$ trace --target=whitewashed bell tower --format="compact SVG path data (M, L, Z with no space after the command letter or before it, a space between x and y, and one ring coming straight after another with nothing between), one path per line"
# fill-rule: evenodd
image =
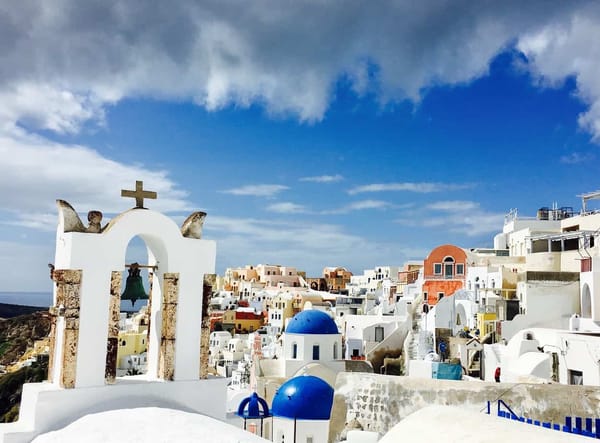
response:
M136 198L136 207L116 216L104 228L100 225L102 214L98 211L91 211L88 216L91 225L85 227L72 207L59 199L59 224L57 232L55 264L52 277L55 282L53 315L52 347L49 378L52 382L66 388L100 386L113 381L118 332L119 300L121 289L121 274L125 267L126 248L133 237L139 236L147 245L149 265L152 269L152 283L150 297L150 323L147 379L178 380L197 380L199 377L203 284L205 274L214 274L216 251L215 241L201 239L202 224L206 214L202 212L193 213L180 229L171 219L160 213L144 208L144 199L157 198L155 193L143 190L143 182L137 182L135 191L122 191L122 196Z

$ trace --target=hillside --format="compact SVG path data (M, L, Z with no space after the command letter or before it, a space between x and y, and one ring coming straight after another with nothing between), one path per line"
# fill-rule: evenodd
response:
M50 317L47 311L30 313L6 319L0 319L0 365L7 366L19 360L27 350L33 348L34 342L48 336L50 329ZM37 361L12 373L0 375L0 422L8 422L17 420L23 383L36 382L45 380L47 376L48 364L48 358L41 358ZM22 308L28 309L19 305L18 309L13 309L12 312L17 312Z
M50 331L50 317L48 311L42 311L6 319L0 319L0 365L9 365L15 362L25 353L28 348L32 348L35 341L47 337Z
M28 306L18 305L14 304L0 303L0 319L6 319L42 311L46 311L49 309L42 307Z
M48 365L48 359L46 358L18 370L18 371L0 376L0 423L6 423L18 420L18 415L22 392L22 386L26 383L31 383L44 381L47 377Z

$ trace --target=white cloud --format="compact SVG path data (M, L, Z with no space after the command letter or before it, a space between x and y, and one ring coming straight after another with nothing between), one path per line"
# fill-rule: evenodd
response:
M0 103L4 103L0 110L0 122L11 124L19 124L32 127L51 130L60 133L72 133L77 132L82 124L89 119L96 119L102 122L104 114L99 100L85 94L77 94L65 89L60 89L47 84L23 83L16 85L11 85L4 89L0 89Z
M258 185L247 185L236 188L231 189L222 191L222 192L234 195L243 196L270 197L272 197L282 191L289 189L288 187L283 185L267 184L260 184Z
M600 16L600 9L597 3L592 3L567 16L561 21L548 23L541 28L529 32L519 39L517 46L528 58L531 71L547 86L561 85L567 77L573 76L576 80L577 94L589 106L588 110L579 116L579 123L581 127L591 133L594 141L600 143L600 74Z
M299 221L277 221L246 218L233 218L214 215L207 218L205 225L207 238L218 240L219 250L217 259L219 268L255 263L270 263L289 264L306 271L311 276L320 274L324 266L345 266L360 272L367 263L401 263L408 259L422 258L421 249L412 248L389 241L382 242L372 241L357 235L348 233L339 225Z
M592 103L597 96L592 77L597 59L597 15L577 15L580 2L516 1L492 2L446 1L356 3L297 1L292 4L270 1L255 2L240 13L240 4L211 0L200 2L182 0L173 4L158 1L139 4L124 0L94 3L65 0L58 5L49 2L37 3L25 0L0 6L0 96L7 100L2 118L13 122L25 120L40 127L65 132L76 130L83 120L100 116L100 104L113 103L125 97L190 100L211 110L231 105L243 106L259 103L272 114L290 114L307 121L322 119L333 97L333 88L340 78L346 79L358 94L373 93L381 103L409 99L418 102L426 88L441 84L461 84L486 74L490 59L526 33L534 36L548 28L567 27L569 43L585 40L586 45L568 44L563 48L556 44L542 55L529 50L544 73L546 53L573 49L564 70L579 72L582 95ZM595 129L596 109L582 118L584 126ZM578 19L570 30L568 26L575 15Z
M323 183L329 183L338 182L342 180L343 180L343 176L339 174L335 174L337 175L328 175L316 176L306 177L300 178L300 181L310 182Z
M430 193L443 191L464 189L472 186L473 185L461 184L451 184L424 182L405 182L401 183L380 183L357 186L347 191L351 196L359 193L393 191L404 191L420 193Z
M354 211L366 210L371 209L384 209L394 206L388 202L383 201L379 200L362 200L350 203L337 209L334 209L323 211L322 214L343 214L348 213Z
M272 204L266 207L268 211L280 213L287 214L301 213L306 212L306 208L302 205L297 204L290 202L282 202L278 203Z
M471 210L478 208L479 204L475 202L469 201L460 201L440 201L428 204L426 207L429 209L441 211L449 211L453 212Z
M120 198L120 189L133 189L136 179L143 180L145 189L156 191L159 199L146 201L146 206L163 212L184 211L191 209L191 204L186 201L186 193L178 188L165 171L153 171L140 165L134 166L125 165L105 157L96 151L82 146L73 146L50 142L40 137L28 136L17 130L13 135L0 135L0 189L11 191L0 193L0 210L12 215L3 220L3 224L11 224L45 230L54 230L56 225L56 211L55 200L58 198L66 200L78 211L85 213L90 210L97 209L107 214L121 212L136 205L131 199Z
M428 204L423 208L406 212L402 218L396 219L397 223L407 226L415 227L436 228L439 232L439 227L449 232L463 234L472 237L501 231L504 220L504 214L488 212L480 208L479 203L470 201L441 201Z
M595 158L593 154L589 153L572 152L572 153L565 155L561 156L560 159L561 162L567 164L577 164L591 161Z

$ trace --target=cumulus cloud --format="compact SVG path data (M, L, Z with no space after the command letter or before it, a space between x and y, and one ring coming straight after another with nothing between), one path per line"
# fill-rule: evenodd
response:
M222 192L234 195L243 196L270 197L272 197L278 193L287 189L289 189L288 187L283 185L269 184L261 184L257 185L247 185L222 191Z
M84 213L92 209L97 209L107 213L117 213L135 206L133 201L120 198L120 189L133 189L136 179L144 180L144 188L158 192L158 199L147 204L150 208L165 212L184 211L191 209L191 204L186 201L187 193L178 188L165 171L152 170L141 165L133 166L125 165L105 157L93 149L82 146L72 146L51 142L45 139L25 134L21 130L20 134L0 135L0 189L11 191L0 193L0 210L5 214L3 224L12 224L46 230L54 230L56 225L56 213L55 200L59 198L69 201L75 209Z
M104 115L100 100L88 94L79 94L43 83L38 84L30 82L26 82L15 85L9 85L5 88L0 90L0 102L4 104L0 109L0 122L10 125L18 124L23 126L49 130L59 133L76 133L85 121L92 119L102 123Z
M567 73L580 72L582 94L594 108L580 120L584 126L595 129L595 88L592 76L598 57L593 56L596 16L577 14L583 3L535 0L524 3L517 0L500 2L488 1L379 2L373 3L296 1L291 4L264 0L242 8L235 2L182 0L174 4L122 0L81 2L69 0L54 3L25 0L0 6L0 95L8 100L3 118L64 132L75 130L84 119L101 117L102 105L128 97L190 100L211 110L231 105L248 106L258 102L271 114L290 114L304 121L321 120L331 103L336 82L343 77L358 94L373 93L382 103L407 99L418 101L427 88L440 84L460 84L486 74L490 59L526 34L533 37L554 28L567 33L569 41L581 42L585 35L587 46L554 44L549 51L539 52L531 45L521 45L544 73L549 53L574 51ZM31 90L40 91L32 100ZM556 75L566 75L567 67ZM65 103L64 109L52 104Z
M300 181L310 182L323 183L329 183L338 182L342 180L343 180L343 176L339 174L335 174L337 175L331 175L313 176L300 178Z
M578 117L580 126L591 133L595 142L600 142L600 74L600 14L599 4L595 3L581 8L569 15L563 20L546 24L540 29L529 31L519 39L517 46L527 57L529 61L529 68L539 79L544 84L549 86L562 84L565 79L571 76L575 78L577 87L577 94L582 101L589 105L589 109Z
M392 191L404 191L420 193L430 193L444 191L465 189L472 186L467 184L460 184L421 182L406 182L402 183L380 183L357 186L347 191L351 196L360 193Z

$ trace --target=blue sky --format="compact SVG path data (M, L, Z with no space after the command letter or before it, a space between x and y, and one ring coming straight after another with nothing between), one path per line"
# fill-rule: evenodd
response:
M129 2L79 2L65 0L57 10L27 2L18 7L0 6L0 99L0 190L0 291L50 290L46 264L53 261L56 197L67 200L84 216L90 208L103 211L106 219L132 206L118 194L139 179L160 196L147 207L166 212L180 222L193 210L206 210L205 237L218 240L217 270L254 263L276 263L295 266L317 276L324 266L347 266L355 273L381 264L400 265L408 259L423 259L434 246L448 242L465 247L490 247L510 207L529 217L542 205L581 206L577 194L600 188L597 178L600 126L600 6L586 2L467 2L394 2L374 7L355 2L324 4L300 1L288 6L268 1L257 2L242 13L236 2L182 2L167 11L158 5L134 7ZM130 254L140 255L136 242Z

